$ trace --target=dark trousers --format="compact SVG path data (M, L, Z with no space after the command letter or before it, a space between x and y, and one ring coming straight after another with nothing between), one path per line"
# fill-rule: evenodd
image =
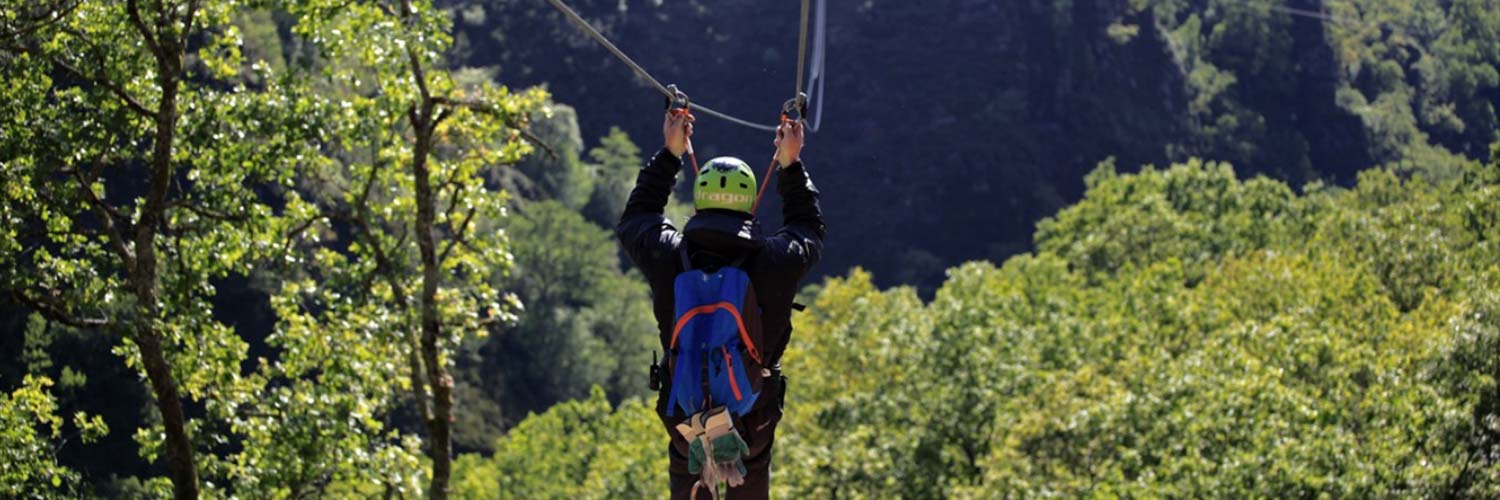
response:
M744 484L728 489L724 500L769 500L769 484L775 429L781 418L785 386L784 379L774 377L769 379L757 407L742 417L734 419L736 430L745 441L749 449L748 455L744 457L747 473ZM666 417L664 412L667 393L659 394L658 411L671 439L668 447L671 500L690 500L699 477L688 472L688 443L675 428L676 424L685 421L684 417ZM712 498L706 487L698 487L698 500L704 500Z

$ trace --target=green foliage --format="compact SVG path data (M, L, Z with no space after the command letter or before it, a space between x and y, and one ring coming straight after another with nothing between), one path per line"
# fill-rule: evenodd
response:
M527 198L555 200L574 210L579 210L589 201L594 187L594 180L588 168L580 157L585 146L578 127L577 112L570 106L550 102L548 115L535 121L530 128L539 140L551 148L547 155L532 155L521 160L516 166L516 171L524 175L531 183L531 189L523 191Z
M135 433L143 459L169 464L173 484L157 479L141 483L152 496L239 495L273 499L327 493L331 484L372 483L408 496L420 486L419 440L393 430L387 415L402 397L451 385L441 370L417 374L417 367L452 362L442 349L484 332L484 325L513 319L514 300L490 286L489 277L510 265L503 232L473 232L474 226L504 217L506 194L485 187L483 171L515 162L531 150L518 131L547 98L540 90L516 92L488 83L461 88L434 63L447 44L447 14L423 2L308 2L75 2L53 5L7 2L1 71L5 76L0 171L6 180L0 206L6 229L0 232L0 288L50 320L87 329L124 333L116 350L128 366L149 375L163 415ZM213 307L218 280L247 277L253 272L270 293L279 324L266 341L273 359L247 359L248 344ZM416 364L418 317L445 327ZM432 266L418 265L419 230L438 235ZM184 421L167 410L180 399L201 403L200 417ZM417 100L426 114L421 138L413 140L409 112ZM293 53L284 48L277 20L287 21ZM358 227L356 242L335 241L352 224ZM422 290L420 308L404 290ZM424 221L419 203L436 210Z
M1493 0L1430 2L1402 0L1341 0L1322 3L1330 21L1297 20L1293 13L1269 3L1215 0L1204 10L1180 0L1159 0L1132 7L1149 9L1161 23L1175 56L1188 78L1192 116L1201 124L1196 133L1213 156L1244 165L1262 165L1271 160L1285 177L1306 178L1313 168L1308 155L1311 137L1276 102L1307 97L1307 88L1298 88L1299 73L1326 73L1334 86L1326 97L1342 112L1360 120L1367 144L1359 153L1378 163L1415 165L1441 176L1454 173L1463 156L1484 158L1497 133L1495 90L1500 87L1500 5ZM1325 127L1337 121L1319 109L1306 109L1301 114L1328 117ZM1310 54L1309 47L1326 45L1329 54ZM1293 61L1304 61L1305 67L1294 66Z
M71 2L63 4L9 1L0 8L8 18L0 70L7 84L0 97L7 114L0 122L0 171L6 182L0 204L7 230L0 234L0 287L50 320L96 333L111 332L125 365L145 376L154 390L160 418L149 428L135 430L144 459L164 457L178 496L196 496L200 477L222 473L216 457L193 457L226 441L213 424L231 419L242 402L255 399L258 386L241 372L247 343L213 313L214 281L247 274L281 242L265 187L289 184L294 165L316 152L311 143L324 127L304 112L318 100L293 81L279 78L262 64L247 68L239 48L240 32L231 21L243 6L234 2ZM183 419L182 400L202 402L204 419ZM239 83L241 74L252 73L262 84L253 89Z
M50 379L27 375L18 389L8 394L0 393L0 494L8 498L25 499L74 498L80 494L78 489L79 473L59 464L55 460L56 447L64 445L64 419L56 414L57 406L55 399L46 390L53 384ZM79 412L68 422L70 438L75 436L85 443L95 441L109 430L102 419Z
M1055 155L1034 144L1057 131L1099 130L1107 145L1082 148L1057 162L1091 164L1102 150L1134 158L1209 156L1297 181L1324 176L1355 183L1348 189L1239 178L1227 163L1192 161L1124 176L1105 165L1087 177L1088 197L1037 226L1035 254L956 267L928 304L914 288L881 289L860 269L818 288L787 358L791 406L779 434L776 493L791 498L1122 496L1500 498L1500 246L1500 168L1471 162L1499 150L1500 6L1496 1L1331 0L1318 5L1338 21L1313 23L1266 2L1068 1L1014 4L1017 22L1041 27L992 45L1056 60L1042 66L1011 56L1021 84L997 90L963 82L927 105L940 133L980 130L1009 142L966 141L955 150L912 150L946 163L984 161L1000 146L1032 166L960 183L869 177L900 190L879 206L846 210L887 225L943 212L943 200L1007 198L996 184L1033 186ZM431 404L449 386L459 395L453 430L459 448L493 453L459 459L456 492L471 498L644 498L664 490L666 440L641 386L656 331L640 276L621 271L608 230L623 206L643 153L617 128L586 152L577 112L536 89L513 91L494 83L497 67L448 69L445 58L475 50L474 32L512 42L492 21L511 18L577 37L566 23L535 23L545 5L496 0L444 10L447 2L358 0L0 2L0 290L27 311L14 373L31 373L0 400L0 497L165 497L173 492L167 477L86 478L62 461L106 432L100 416L59 417L103 377L78 361L53 358L57 344L112 344L126 371L177 388L193 419L169 423L158 406L115 435L135 437L145 462L175 464L168 435L187 435L204 496L257 498L417 496L435 465L411 424L444 425ZM1060 205L1065 196L1048 184L1011 200L1013 216L945 214L944 224L1005 226ZM902 281L930 283L956 252L894 245L886 258ZM218 289L242 281L270 296L265 329L242 319ZM933 6L857 8L868 30L909 46L888 24ZM1349 164L1389 164L1354 176L1314 163L1318 153ZM877 158L882 135L864 132L844 149ZM715 33L714 51L747 38L728 26ZM670 54L665 67L727 64ZM962 109L986 116L985 128L962 127ZM1015 243L964 244L998 257ZM623 3L600 22L612 30L625 22ZM539 73L508 55L507 74ZM704 18L739 8L691 5ZM674 202L667 214L681 223L692 210ZM1161 99L1140 99L1134 88L1163 88ZM455 20L475 28L450 37Z
M863 270L823 284L810 311L796 317L796 337L783 363L791 379L787 415L779 428L774 493L790 498L1258 497L1494 497L1500 484L1497 320L1500 168L1469 163L1454 179L1435 183L1382 169L1365 172L1354 190L1333 190L1311 185L1300 195L1281 183L1262 178L1240 181L1226 165L1194 162L1122 176L1105 163L1090 178L1087 198L1038 226L1036 253L1009 258L1002 266L976 262L949 270L947 282L926 305L910 287L879 291ZM574 427L596 425L598 414L572 402L569 410L534 417L513 428L505 444L526 443L513 454L497 450L496 463L578 446L555 441ZM560 488L528 491L536 498L564 498L588 492ZM638 445L634 461L661 457L660 446ZM595 444L597 450L643 439L632 436ZM587 473L556 464L571 479Z
M624 208L630 191L634 186L636 175L642 162L641 151L619 127L612 127L608 135L601 138L599 146L589 150L594 188L587 204L582 209L582 214L592 222L606 228L613 227Z
M534 145L522 135L534 116L548 122L559 110L546 106L547 93L539 88L515 92L466 72L457 75L442 68L440 56L451 44L449 16L428 2L354 2L311 0L290 2L287 8L297 20L291 31L308 39L330 63L322 66L321 84L339 90L337 102L323 110L330 122L327 146L305 172L307 197L292 195L285 214L288 231L310 235L289 263L293 273L309 273L305 280L282 286L278 307L284 330L277 339L314 353L276 375L298 381L317 376L306 388L315 402L352 424L325 430L318 418L310 419L305 431L320 440L317 446L293 446L287 451L333 459L314 485L335 481L382 485L387 493L412 494L422 479L414 453L424 447L431 461L426 486L431 499L445 498L450 471L456 384L450 370L458 349L485 336L490 326L512 322L520 306L516 296L497 287L492 277L510 272L513 263L506 232L494 229L507 215L508 192L486 184L486 174L524 160ZM408 396L427 437L424 444L387 428L381 417L398 396ZM324 242L318 234L339 234L343 229L354 238L347 242ZM302 345L304 332L328 336ZM288 412L302 402L292 397ZM370 347L349 353L349 345Z
M495 443L493 456L464 455L457 461L454 482L455 498L473 500L563 498L576 499L632 499L660 497L667 487L666 437L651 405L633 398L612 409L601 388L595 387L588 398L557 404L544 413L531 416Z
M505 420L488 423L504 429L529 413L543 410L555 403L586 396L590 386L602 386L614 401L645 392L641 376L656 342L647 288L638 275L622 273L611 233L586 221L582 216L557 201L531 202L514 216L506 229L517 266L513 272L493 277L500 287L514 291L527 309L516 324L497 327L492 339L479 348L471 383L486 389L492 400L500 404ZM486 442L475 443L481 436L470 437L470 444L486 450L496 434L481 435Z
M548 146L546 152L527 156L512 169L496 170L490 174L501 186L518 194L522 205L529 201L555 200L571 210L580 212L591 222L602 227L612 227L622 211L642 161L641 151L621 129L612 126L609 133L600 139L598 145L588 150L586 159L582 158L584 143L580 135L577 111L564 104L547 103L548 113L535 121L529 129L539 143Z
M1065 258L1074 269L1087 270L1092 282L1099 282L1128 267L1138 269L1175 257L1188 268L1188 279L1195 283L1216 260L1280 244L1306 236L1308 222L1318 214L1308 213L1287 185L1261 177L1247 182L1239 182L1229 164L1203 163L1195 160L1162 172L1149 167L1135 175L1119 176L1110 161L1085 178L1089 189L1086 200L1038 224L1036 243L1039 251Z

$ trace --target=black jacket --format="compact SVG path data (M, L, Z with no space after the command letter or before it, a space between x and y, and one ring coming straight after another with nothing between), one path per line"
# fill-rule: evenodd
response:
M783 353L791 332L790 316L794 298L801 280L821 256L825 227L818 203L818 193L800 161L777 171L778 190L784 202L783 213L784 226L769 237L763 235L758 222L748 215L728 211L706 210L693 216L680 233L663 214L682 164L681 159L662 148L641 171L618 224L616 233L626 254L643 273L650 285L662 349L666 352L675 318L673 286L676 275L684 271L679 251L680 245L685 245L695 267L724 264L744 255L741 267L749 276L762 309L761 325L766 345L762 347L767 366L775 366Z

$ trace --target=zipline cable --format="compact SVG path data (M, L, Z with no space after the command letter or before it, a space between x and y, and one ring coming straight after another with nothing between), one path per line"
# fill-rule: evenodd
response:
M1382 25L1382 23L1366 21L1362 19L1336 15L1323 11L1292 7L1271 3L1267 3L1251 0L1237 0L1236 3L1246 6L1260 6L1272 11L1300 17L1338 24L1346 27L1387 28L1396 31L1409 34L1407 30L1402 27L1391 24Z
M644 69L574 11L560 0L546 0L555 8L561 12L573 23L633 70L639 77L646 81L660 93L668 99L677 97ZM693 106L707 114L740 125L765 131L775 131L777 127L754 123L712 109L695 102Z
M693 108L703 112L711 116L747 127L765 131L774 132L777 128L776 126L759 124L747 121L709 108L695 101L693 104Z
M794 102L798 100L798 119L805 120L805 110L813 85L813 78L817 81L819 93L823 88L823 68L826 39L826 0L819 0L819 30L814 53L814 77L808 80L808 93L802 93L802 83L806 68L807 46L810 0L802 0L796 79L794 87ZM671 102L676 102L679 97L678 93L662 84L579 15L560 0L547 0L550 4L597 42L632 69L640 78L644 79ZM758 124L722 113L700 104L693 104L697 108L709 115L744 126L765 131L777 131L779 127ZM751 208L751 214L756 212L777 164L777 159L773 157ZM693 164L695 176L699 170L694 152L689 144L688 154ZM784 112L782 116L782 124L789 119ZM818 121L821 122L821 105L820 101Z
M1336 16L1319 11L1276 5L1268 5L1270 10L1303 17L1341 24L1347 26L1368 26L1364 21Z
M793 95L795 96L802 91L802 84L806 65L807 45L810 0L802 0L800 14L800 24L798 48L798 58L796 78Z
M559 0L548 0L555 8L561 12L573 23L628 66L641 78L649 83L659 92L670 99L674 97L668 89L610 41L573 10Z
M814 112L815 118L808 118L808 129L813 132L817 132L820 127L823 111L824 90L826 81L824 76L826 60L826 29L827 0L818 0L813 22L816 27L816 33L813 39L813 46L811 60L811 67L805 93L809 96L809 101L815 102Z

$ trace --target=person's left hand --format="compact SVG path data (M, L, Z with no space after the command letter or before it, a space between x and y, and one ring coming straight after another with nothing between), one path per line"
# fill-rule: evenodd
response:
M783 122L777 129L774 143L777 148L776 159L782 169L794 163L800 161L800 153L804 144L804 129L802 120Z

